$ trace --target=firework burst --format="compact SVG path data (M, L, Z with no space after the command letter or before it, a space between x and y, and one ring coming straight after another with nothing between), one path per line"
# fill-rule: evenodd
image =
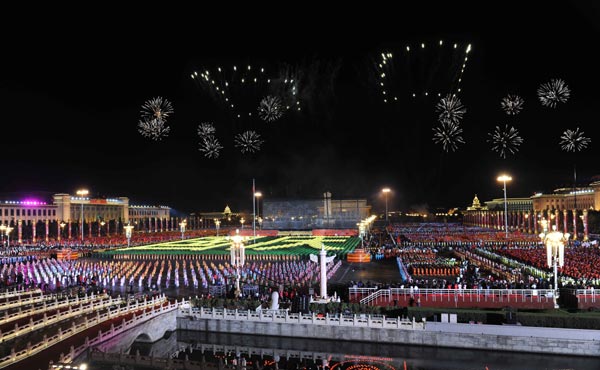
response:
M164 121L174 112L172 104L167 100L161 97L157 97L149 100L144 103L141 110L142 119L160 119Z
M433 128L434 133L433 137L433 141L437 144L442 144L444 151L449 152L451 149L454 153L458 147L458 144L465 144L464 140L462 136L462 128L460 128L459 124L448 121L442 121L440 125Z
M496 126L494 131L488 134L490 137L490 139L486 140L492 144L491 150L499 153L502 158L506 158L506 154L515 154L519 150L519 146L524 142L523 138L519 135L519 131L515 128L511 126L505 125L504 129L500 128L500 126Z
M216 130L213 124L211 123L201 123L198 127L197 132L198 134L201 138L215 134Z
M142 136L150 138L153 140L158 141L162 140L162 138L168 136L169 130L170 132L170 127L166 126L165 121L159 118L154 119L140 120L138 123L138 131Z
M267 122L272 122L278 120L283 115L284 111L284 107L280 97L268 95L262 99L259 105L258 110L259 117L263 120Z
M219 157L220 151L223 147L218 140L214 135L207 135L202 137L200 143L199 151L203 152L205 157L215 159Z
M508 94L507 96L502 99L501 104L502 109L509 115L517 115L523 109L524 101L520 96Z
M453 123L458 124L463 117L466 112L466 108L462 104L460 100L453 94L448 94L438 102L436 106L436 110L439 114L438 120L442 122L448 121Z
M541 85L540 86L537 91L538 96L543 106L548 106L554 109L558 103L565 103L569 99L570 95L570 90L564 81L560 79L553 79L549 82Z
M565 130L560 138L560 145L562 150L569 152L578 152L586 148L591 141L591 139L582 135L585 133L582 131L580 132L578 127L576 130L571 130L569 129Z
M253 153L260 150L260 146L262 145L263 141L260 136L254 131L245 131L244 133L238 134L234 137L234 145L239 148L242 153Z

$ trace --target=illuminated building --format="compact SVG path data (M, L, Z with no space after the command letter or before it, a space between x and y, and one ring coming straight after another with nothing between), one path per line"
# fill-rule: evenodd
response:
M84 229L84 237L101 236L123 233L123 226L131 223L138 230L153 232L160 231L177 230L179 219L171 217L170 207L164 206L130 205L128 197L108 198L81 197L63 193L54 194L52 204L32 199L17 201L8 200L0 201L0 224L14 227L11 239L20 243L26 240L34 243L43 239L47 241L51 238L77 238L81 231L80 227L83 211Z
M542 219L547 220L565 233L570 232L575 240L582 231L583 240L587 240L589 235L588 224L588 211L600 211L600 181L595 181L584 187L572 188L559 188L548 194L537 193L528 198L507 198L508 218L508 231L518 231L537 234L541 231L539 223ZM476 195L472 204L466 210L463 222L468 225L499 229L504 229L503 223L504 211L502 208L504 203L504 198L495 199L486 202L482 207Z

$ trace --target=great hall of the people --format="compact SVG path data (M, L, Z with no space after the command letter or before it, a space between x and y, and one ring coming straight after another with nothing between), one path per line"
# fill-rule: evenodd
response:
M45 239L54 238L58 239L76 237L81 234L81 222L82 218L84 234L89 237L100 235L104 236L123 232L123 226L130 224L134 226L136 230L155 231L164 231L179 230L179 223L183 218L171 217L171 208L167 206L130 205L127 197L103 198L81 197L60 193L52 195L53 200L51 204L41 201L29 199L16 201L12 200L6 200L0 201L0 224L3 230L0 234L5 236L7 228L13 232L10 237L16 237L20 243L24 240L35 242Z
M538 221L546 219L559 230L570 233L574 239L582 238L587 241L589 235L588 226L588 211L600 211L600 181L595 181L585 187L556 189L550 194L537 193L527 198L507 198L506 202L509 230L536 234L542 231ZM487 201L483 206L475 194L472 205L466 209L463 221L465 225L477 226L505 230L505 210L504 197Z

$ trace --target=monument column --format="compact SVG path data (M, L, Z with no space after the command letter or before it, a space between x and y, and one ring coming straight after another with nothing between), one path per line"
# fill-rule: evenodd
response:
M49 222L47 218L45 221L45 241L48 242L49 240Z
M36 241L36 230L37 222L34 220L31 221L32 225L32 242L35 243Z
M534 234L538 235L538 216L537 211L534 210L533 215L533 219L532 221L534 230Z
M68 239L71 239L72 237L72 233L71 222L72 221L68 220Z
M568 211L567 209L563 209L563 231L564 229L563 233L568 233Z
M559 223L560 215L559 211L557 208L555 211L555 222L556 230L559 230L560 226L560 221Z

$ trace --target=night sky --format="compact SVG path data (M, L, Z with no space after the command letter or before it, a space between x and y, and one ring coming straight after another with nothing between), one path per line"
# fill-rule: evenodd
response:
M5 25L0 76L0 103L2 111L0 199L11 200L88 188L94 196L129 196L134 204L166 204L181 212L223 209L227 203L235 210L252 208L251 183L253 177L266 198L314 198L329 190L335 198L366 196L376 209L384 208L380 191L385 185L393 189L389 208L405 210L468 205L476 192L481 200L502 197L501 184L494 179L504 170L513 176L507 196L524 196L572 184L573 167L576 162L579 184L586 184L600 174L598 163L600 96L600 5L568 2L559 7L540 2L525 8L516 2L476 8L358 9L343 14L334 9L320 11L307 9L289 16L212 16L210 20L184 11L161 13L162 23L138 13L115 15L112 11L85 13L78 17L28 17L17 25ZM467 111L461 125L466 143L448 154L432 141L432 127L437 124L434 108L437 98L406 99L393 108L383 103L373 72L375 59L384 51L399 52L409 45L417 52L422 41L432 48L440 41L473 45L458 94ZM284 115L281 120L267 124L256 119L236 123L189 75L207 66L250 65L276 70L287 64L298 74L302 111ZM142 103L158 95L173 102L174 113L167 123L171 128L169 136L158 142L143 137L136 131ZM524 140L519 152L504 159L491 150L486 136L495 126L507 123L518 128ZM539 85L553 78L563 78L571 90L570 100L554 109L542 106L535 93ZM196 128L200 122L214 122L224 147L218 160L205 158L199 150ZM562 152L558 143L562 131L579 127L592 139L590 147L577 154ZM256 154L241 154L233 145L233 134L247 128L256 129L266 141ZM500 100L510 92L525 98L524 112L509 118L500 108ZM445 64L434 71L422 70L411 86L391 81L400 90L418 88L424 75L443 75Z

